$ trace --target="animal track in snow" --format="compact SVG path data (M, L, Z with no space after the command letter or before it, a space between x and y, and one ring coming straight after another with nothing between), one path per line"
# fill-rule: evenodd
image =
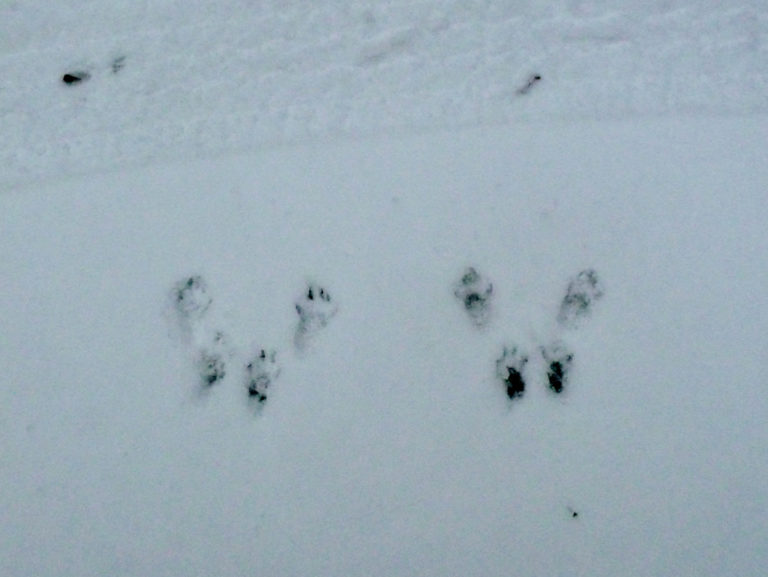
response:
M526 384L523 375L524 368L528 362L528 357L516 346L509 348L505 347L501 356L496 362L496 371L498 378L505 384L507 396L512 400L522 397L525 392Z
M595 302L602 298L604 291L595 269L587 269L580 272L569 281L565 295L561 302L556 319L560 328L576 329L582 320L591 313ZM462 302L468 314L477 325L482 326L487 320L494 286L473 267L468 267L458 282L454 283L454 296ZM574 354L562 340L557 338L539 348L548 387L554 394L562 394L568 385L570 373L574 360ZM516 399L524 396L526 388L525 368L529 360L528 356L520 345L516 343L506 345L501 356L496 361L496 376L504 385L507 395L511 399Z
M191 323L196 323L201 320L212 303L212 299L208 292L207 283L198 275L193 275L177 283L175 289L175 299L177 309L184 321Z
M493 286L491 282L486 279L473 267L468 267L465 271L461 278L455 285L454 290L454 294L462 303L467 313L476 325L483 326L488 322L491 304L491 298L493 294Z
M208 387L218 384L225 378L227 371L227 363L232 353L224 333L219 330L211 330L208 326L208 314L213 302L206 281L199 275L192 275L176 283L172 295L180 326L188 345L192 350L194 361L202 387Z
M546 365L547 377L550 390L557 394L562 393L568 381L569 372L573 361L574 356L561 341L557 341L546 346L542 346L540 350Z
M303 349L309 340L319 333L338 312L338 308L327 289L315 284L309 284L302 296L296 301L295 306L299 319L295 332L295 344L298 349Z
M223 333L215 333L213 340L210 345L200 350L198 362L198 372L204 386L211 386L221 382L226 375L228 357L230 356L226 346L226 340Z
M580 322L591 313L594 305L604 294L604 290L595 269L586 269L570 280L557 317L558 322L563 326L569 328L577 328Z
M203 389L209 389L219 384L227 378L230 366L237 353L223 331L210 329L210 312L213 302L207 282L201 275L190 275L177 282L170 293L174 311ZM300 350L306 346L309 340L318 334L337 313L338 308L325 287L310 283L294 305L298 318L294 336L296 348ZM260 348L255 356L244 364L244 383L249 397L261 404L267 400L271 387L282 370L277 361L277 353L275 349Z
M281 370L276 359L277 354L275 350L271 350L261 349L254 359L247 364L246 369L247 376L246 383L249 396L260 403L264 403L267 400L269 389L279 375Z

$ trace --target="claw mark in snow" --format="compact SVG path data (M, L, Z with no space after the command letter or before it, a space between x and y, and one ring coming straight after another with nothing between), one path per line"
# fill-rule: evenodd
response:
M532 74L528 79L525 85L518 89L517 92L518 95L524 95L528 93L532 88L536 84L542 79L541 75L537 74Z
M389 57L405 52L411 48L417 35L415 28L407 28L382 34L371 40L364 46L358 59L358 65L371 66L379 63Z

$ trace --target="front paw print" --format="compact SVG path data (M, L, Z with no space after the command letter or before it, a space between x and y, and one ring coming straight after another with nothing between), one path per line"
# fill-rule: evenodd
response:
M187 278L177 283L174 289L175 301L176 309L183 320L190 323L195 323L201 320L210 306L212 302L206 283L201 276L195 275Z
M582 318L587 317L591 312L595 302L602 298L604 291L595 269L588 269L581 272L569 282L565 295L562 301L557 319L561 326L569 328L577 328Z
M297 347L301 348L305 345L307 340L315 335L328 324L328 323L337 313L339 309L326 288L311 283L301 298L296 301L295 308L299 318L296 330L295 340Z
M490 312L491 298L493 294L493 284L485 278L473 267L469 267L465 271L461 278L454 286L454 296L461 301L467 313L475 324L479 326L483 326L487 323Z

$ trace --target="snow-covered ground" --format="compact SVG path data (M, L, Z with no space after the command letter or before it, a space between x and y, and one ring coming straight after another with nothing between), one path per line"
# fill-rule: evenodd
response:
M768 12L760 2L360 2L32 2L0 3L0 502L0 576L374 575L759 576L768 564L768 381L768 232ZM559 395L549 387L555 357L567 373ZM523 396L507 395L512 364L525 384ZM61 76L85 71L89 79L67 86Z
M345 136L355 137L482 125L508 125L551 119L750 115L768 110L768 14L763 0L638 0L631 2L586 1L430 0L383 2L328 0L312 3L297 0L147 1L26 0L0 3L0 128L0 185L19 184L170 159L199 158L236 150L245 152L281 144ZM71 69L91 72L89 84L69 90L58 79ZM543 80L526 95L517 93L537 73ZM112 67L120 58L123 67L115 74Z

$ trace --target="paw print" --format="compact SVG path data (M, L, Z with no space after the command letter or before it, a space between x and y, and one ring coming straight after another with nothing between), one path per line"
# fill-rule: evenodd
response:
M212 299L209 295L207 285L201 276L191 276L179 282L175 287L174 291L176 306L177 310L184 320L193 322L198 321L202 318L212 303Z
M198 377L201 388L208 391L227 379L231 369L230 365L238 356L237 350L231 346L223 332L211 329L218 324L211 311L213 302L206 281L199 275L189 275L174 284L170 293L172 315L179 324L182 339ZM303 294L294 303L298 321L295 332L295 345L300 349L337 314L338 308L325 287L310 283ZM258 353L245 365L244 384L250 398L261 404L266 402L270 390L281 371L275 349L258 349Z
M466 270L459 281L455 284L454 291L455 297L461 301L468 314L475 324L479 326L486 324L489 316L491 300L493 293L493 284L479 274L475 268L469 266Z
M577 327L580 320L590 314L593 306L604 294L604 290L595 270L588 269L581 272L571 280L567 288L566 294L562 301L557 319L562 326L572 328Z
M568 376L574 357L562 342L558 341L547 346L541 347L541 352L547 368L547 376L549 387L554 393L559 394L562 392L568 381Z
M202 352L198 365L199 372L203 385L210 386L214 385L224 379L226 375L226 365L221 355L214 353Z
M267 399L268 390L272 384L280 374L280 368L276 360L276 351L261 349L257 356L250 362L246 365L247 377L247 388L249 396L260 403L264 403Z
M197 363L198 372L200 376L203 386L210 387L222 381L226 375L226 363L229 356L228 347L223 333L217 332L213 337L212 342L200 350Z
M227 370L227 362L231 356L231 351L223 332L210 329L209 324L210 309L212 301L205 279L198 275L193 275L180 280L174 287L172 293L174 305L179 320L183 338L190 351L202 386L208 388L219 383L225 378Z
M502 356L496 361L497 377L504 383L508 397L512 400L523 396L525 391L526 384L523 375L524 368L528 361L528 356L516 347L509 348L505 347Z
M299 318L295 338L296 345L300 348L305 344L307 339L313 336L320 330L325 327L338 311L338 308L327 290L320 286L310 284L304 294L294 305Z
M603 297L604 290L596 271L592 269L587 269L580 272L569 281L565 295L560 304L560 309L556 318L560 328L576 328L581 320L591 313L595 303ZM486 279L473 267L468 267L458 281L453 285L455 297L461 301L465 309L476 324L482 326L488 317L489 309L494 292L492 283ZM562 340L556 339L548 344L534 348L532 342L530 350L538 349L543 360L543 366L536 362L536 368L540 367L545 371L548 388L555 394L562 394L568 386L570 373L574 360L574 355ZM524 349L518 342L513 345L505 347L502 354L496 361L496 378L502 382L510 399L516 399L524 396L527 385L525 371L529 358Z

